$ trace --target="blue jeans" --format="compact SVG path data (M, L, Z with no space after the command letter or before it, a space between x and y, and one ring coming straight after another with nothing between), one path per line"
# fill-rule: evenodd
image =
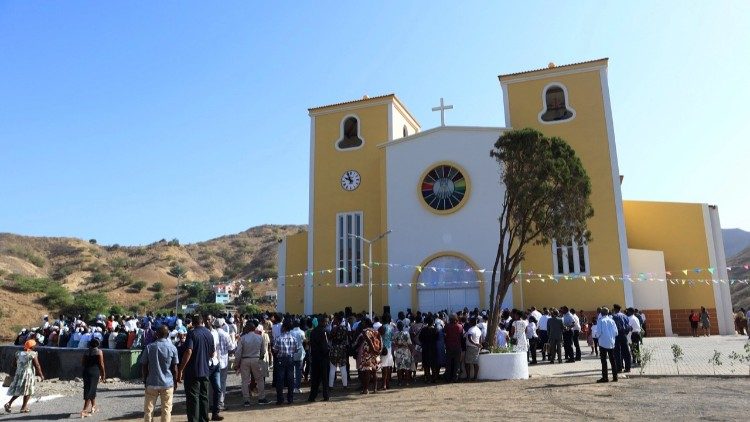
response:
M287 386L287 403L293 403L294 363L291 356L278 356L274 363L274 373L276 380L277 403L283 403L283 388Z
M297 361L296 359L294 362L294 387L295 389L299 389L301 385L302 369L303 360Z
M221 372L218 364L216 366L208 368L210 369L208 379L210 383L212 395L211 398L211 412L215 415L219 413L219 403L221 399Z

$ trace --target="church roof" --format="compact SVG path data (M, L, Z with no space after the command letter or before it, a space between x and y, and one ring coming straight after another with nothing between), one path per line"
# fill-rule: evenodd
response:
M385 148L402 143L412 141L426 136L439 131L469 131L492 132L499 133L509 129L504 127L465 126L438 126L433 128L415 133L415 134L385 142L377 145L380 148Z
M316 107L308 108L308 112L312 114L321 112L329 108L333 108L343 106L348 106L360 103L374 102L385 99L392 99L413 121L418 126L420 126L418 121L416 119L401 101L394 93L387 94L371 97L365 96L360 99L336 103Z
M308 108L308 111L318 110L326 108L333 107L361 102L365 102L375 100L391 97L395 98L396 97L394 93L385 94L373 97L369 97L365 95L363 98L355 100L347 101L325 105L316 107Z
M549 71L552 73L558 70L582 65L600 62L607 64L608 58L604 58L579 62L570 64L560 65L556 65L552 67L548 67L530 70L512 73L499 75L498 78L502 79L503 78L527 74L539 72Z

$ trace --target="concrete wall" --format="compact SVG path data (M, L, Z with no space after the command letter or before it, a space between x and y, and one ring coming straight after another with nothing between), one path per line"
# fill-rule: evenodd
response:
M82 371L81 359L86 349L46 347L40 346L35 349L38 353L40 364L46 378L73 379L77 377L81 377ZM100 349L103 351L106 374L107 378L134 379L141 377L141 368L139 364L141 350L118 350ZM21 346L6 345L0 347L0 372L11 373L14 365L16 352L22 350Z
M658 311L656 312L646 312L647 321L650 325L649 334L655 335L659 334L668 336L672 336L672 329L670 315L669 300L664 259L664 253L659 251L628 249L632 280L637 280L633 284L634 307L646 311ZM648 280L638 282L640 274L644 274ZM662 313L659 318L648 318L658 312Z

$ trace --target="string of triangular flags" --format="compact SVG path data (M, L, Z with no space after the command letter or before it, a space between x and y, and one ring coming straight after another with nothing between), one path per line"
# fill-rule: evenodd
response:
M672 276L680 273L684 275L708 273L712 276L717 272L715 267L697 267L696 268L665 272L667 277L661 279L656 273L619 274L601 275L569 274L565 275L555 274L544 274L532 271L527 271L520 274L520 280L529 283L533 281L558 283L562 280L567 281L580 279L585 282L629 281L633 282L656 281L668 282L674 285L688 285L717 283L733 284L737 283L748 284L748 279L706 279L672 278ZM281 285L301 285L305 283L304 277L351 271L344 268L330 268L325 270L306 271L294 274L290 274L273 277L247 280L251 282L268 282L276 280ZM398 268L415 270L420 273L426 271L446 273L450 272L483 274L492 270L482 269L438 267L407 264L373 262L371 266L386 266L390 268ZM344 283L321 283L313 283L313 285L322 286L337 285L347 287L354 287L361 286L361 283L348 284ZM411 286L412 283L379 282L373 285L390 286ZM741 266L726 266L727 271L750 270L750 264ZM475 279L448 282L458 284L481 283L486 281ZM368 264L362 263L358 270L369 269ZM289 281L296 278L300 279L298 283ZM446 282L441 282L442 286Z

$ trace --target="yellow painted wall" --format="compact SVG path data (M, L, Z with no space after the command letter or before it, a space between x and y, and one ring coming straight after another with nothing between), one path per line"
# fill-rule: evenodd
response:
M588 225L593 237L589 247L590 275L622 274L622 269L612 172L605 116L605 107L599 69L594 69L586 72L543 77L539 79L522 80L531 76L547 74L554 70L544 70L530 74L501 77L501 82L508 83L507 90L511 128L518 129L529 127L534 128L549 136L560 136L573 147L580 158L592 182L591 200L595 214ZM559 306L564 304L577 309L593 309L604 304L624 303L624 292L621 283L592 284L581 281L562 281L558 284L533 282L523 284L523 306ZM537 117L543 107L542 92L545 86L553 82L560 82L567 88L569 105L577 112L575 118L569 121L553 124L541 124ZM552 247L529 247L522 270L548 274L553 274ZM521 307L521 290L517 283L514 287L514 306ZM590 65L565 67L566 72Z
M335 268L338 264L336 257L336 213L363 210L365 238L373 238L383 232L386 226L384 182L384 150L376 147L388 140L388 120L392 102L381 99L358 102L364 107L351 110L349 105L327 108L324 115L313 110L315 144L314 149L314 203L310 204L313 208L313 270L317 271ZM346 306L350 306L356 311L367 310L367 270L363 274L361 287L337 287L335 273L315 274L313 278L313 312L328 312L341 310ZM353 113L360 119L360 135L364 140L364 146L356 150L340 151L334 147L340 136L341 119ZM358 170L361 176L361 184L356 190L349 192L341 188L340 177L346 170ZM387 296L382 287L378 286L373 291L373 310L379 314ZM386 255L385 242L379 242L373 248L373 261L380 262ZM379 284L382 280L380 267L374 267L374 278ZM367 261L367 246L365 245L363 259Z
M298 274L304 273L307 269L307 232L305 231L286 237L286 270L284 275ZM304 307L304 277L287 277L278 281L285 284L285 308L287 312L298 314L303 313ZM277 287L281 290L281 285Z
M686 279L711 279L710 273L705 272L705 268L710 267L710 262L703 211L704 204L637 201L623 201L629 247L637 249L659 250L664 252L666 270L673 272L667 278ZM690 309L702 307L713 308L715 302L712 284L696 283L693 286L667 283L670 309ZM703 268L704 272L697 274L691 271L686 275L680 271L692 268Z

